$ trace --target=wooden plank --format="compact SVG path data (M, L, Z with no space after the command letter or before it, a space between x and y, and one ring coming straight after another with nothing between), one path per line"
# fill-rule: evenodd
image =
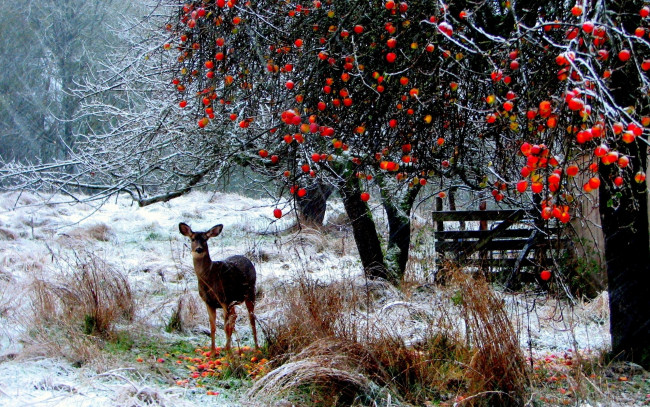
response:
M473 252L481 250L489 250L487 247L493 239L498 237L517 221L524 217L526 215L525 211L516 211L506 219L499 223L497 226L490 230L490 235L483 238L468 250L463 250L463 253L461 253L461 257L465 257L470 256Z
M555 239L559 231L559 228L555 227L546 228L543 230L532 228L527 228L507 229L502 231L499 235L500 238L528 238L535 231L539 232L538 233L537 239L542 239L547 237L551 239ZM490 234L491 230L479 230L461 231L457 230L455 231L449 231L435 232L434 235L435 240L440 241L448 240L469 239L478 240Z
M479 249L476 248L478 241L463 241L459 242L447 241L439 241L434 243L437 252L462 252L462 255L466 257ZM516 240L508 239L502 240L493 240L486 243L480 248L489 251L496 251L519 250L525 247L527 243L527 239L518 239ZM532 246L535 248L546 246L546 243L541 242Z
M437 222L442 221L473 221L486 220L490 221L503 220L511 218L516 218L520 213L523 215L527 215L527 211L520 209L515 210L495 210L473 211L432 211L433 221ZM523 219L525 216L521 216Z
M537 239L538 234L538 230L534 230L523 249L520 252L506 280L505 287L509 289L514 289L514 286L517 280L517 276L522 266L523 261L525 260L528 254L535 244Z
M435 199L436 211L438 212L442 212L443 206L443 201L441 197L437 196ZM437 221L436 223L435 221L436 227L436 231L444 231L444 222L442 221Z
M494 268L513 268L515 263L518 260L515 258L491 258L485 259L471 258L466 260L466 264L480 264L484 266L488 266ZM520 267L520 273L522 268L529 267L535 267L536 265L533 260L528 258L524 258L521 262Z
M467 230L463 231L447 231L435 232L434 235L435 239L439 241L447 240L468 239L476 239L474 240L482 239L489 236L493 232L490 230ZM535 229L508 229L503 231L499 236L505 238L523 238L527 239Z

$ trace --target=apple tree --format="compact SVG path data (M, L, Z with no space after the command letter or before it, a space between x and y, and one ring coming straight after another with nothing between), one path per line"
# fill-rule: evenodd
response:
M478 190L487 188L498 203L537 208L541 221L565 224L580 214L575 203L589 197L599 197L607 262L614 352L647 364L650 354L644 339L650 333L648 212L646 172L648 153L648 71L650 64L648 7L641 2L576 2L543 1L495 3L407 1L318 1L309 2L216 0L171 2L176 9L166 28L170 40L162 47L175 55L170 79L185 117L207 137L219 133L214 143L227 157L275 180L281 193L303 198L314 183L327 185L340 193L350 219L364 269L370 275L398 281L406 265L410 235L409 215L418 193L430 180L445 177ZM371 204L383 204L388 219L389 237L384 247L369 208Z
M178 13L167 27L172 36L166 47L179 53L173 84L179 92L178 103L196 117L197 126L206 130L230 128L235 141L221 146L224 150L233 144L233 158L278 181L283 190L303 200L313 184L326 185L340 193L352 224L363 266L369 274L398 281L406 267L410 237L410 212L419 191L430 178L444 174L464 179L477 188L485 179L484 169L495 149L474 136L471 121L483 121L475 107L465 109L473 95L485 93L486 82L475 81L459 92L458 83L470 73L465 67L461 51L440 50L441 43L454 42L429 19L439 13L438 6L424 2L413 4L412 16L405 17L406 10L386 8L383 3L360 2L300 5L286 3L260 2L241 5L226 3L180 3ZM384 248L368 205L377 202L384 206L388 218L389 236ZM370 185L378 186L379 196L370 197Z

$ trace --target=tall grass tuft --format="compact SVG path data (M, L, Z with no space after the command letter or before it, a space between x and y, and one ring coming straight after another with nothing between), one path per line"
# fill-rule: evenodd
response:
M454 283L459 291L465 318L468 329L473 352L467 375L470 398L466 400L466 405L480 405L523 406L528 395L529 379L525 363L525 359L520 347L519 342L502 302L494 293L484 278L480 277L476 278L457 271L453 276Z
M249 398L265 403L272 404L281 396L291 403L301 405L313 404L339 406L362 405L371 405L378 402L382 405L390 405L391 395L390 391L378 385L368 373L368 369L378 367L370 351L358 343L336 338L320 338L308 345L299 353L257 381L248 393Z
M430 295L437 306L428 311L403 299L405 295L393 292L399 299L387 299L387 294L376 295L377 283L345 280L324 284L303 275L291 284L284 285L276 300L276 318L265 325L268 354L277 368L258 381L248 394L251 398L273 404L279 399L303 405L318 402L325 405L391 405L454 402L475 406L502 405L506 406L523 405L529 385L523 357L515 334L499 299L492 294L487 283L455 271L450 274L448 286L436 293L406 295ZM420 327L416 340L407 342L401 328L405 319Z
M115 324L121 321L131 321L135 313L135 304L132 291L127 277L91 251L76 252L72 258L56 263L61 267L50 275L34 276L29 292L31 300L31 318L29 318L28 340L32 345L41 346L63 356L82 361L91 358L94 350L88 348L98 341L92 339L110 339Z
M355 326L341 326L343 313L346 308L343 298L340 294L344 287L344 282L324 284L303 276L294 284L286 286L286 290L277 301L280 305L277 312L281 317L276 319L269 325L264 327L268 351L272 357L286 360L290 356L298 353L314 341L322 338L335 337L352 340L353 332L347 332Z
M197 326L200 319L199 314L200 306L194 294L189 292L185 292L179 297L175 308L173 309L171 314L165 327L165 331L169 333L174 332L184 333L193 329Z

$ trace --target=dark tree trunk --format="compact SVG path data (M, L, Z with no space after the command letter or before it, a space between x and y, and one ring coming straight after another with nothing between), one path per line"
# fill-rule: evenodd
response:
M302 198L298 198L297 203L301 214L304 220L310 222L320 225L322 225L325 217L327 200L333 192L333 187L327 184L315 183L306 188L307 194Z
M647 135L646 139L628 144L618 141L614 147L620 153L629 155L631 170L625 174L626 183L619 189L613 187L612 179L619 174L615 165L599 165L599 174L602 182L599 191L599 206L605 243L605 255L607 270L610 313L610 328L613 356L642 364L646 368L650 367L650 247L648 216L648 197L647 184L634 182L633 173L647 170L648 158ZM616 104L620 106L637 106L636 93L641 87L636 73L627 76L625 68L614 72L611 79L611 86ZM636 23L631 13L621 14L626 30L633 31ZM642 3L635 1L634 5L627 3L614 3L621 7L621 12L639 9Z
M389 234L389 238L387 248L386 261L392 280L398 281L403 277L409 257L410 237L410 219L409 215L405 213L395 206L393 202L388 202L384 207L388 218Z
M339 189L342 195L344 207L352 225L354 237L365 274L369 277L386 279L391 280L385 264L380 240L368 205L360 199L360 189L353 182L358 182L357 178L343 183Z
M410 214L415 199L421 187L419 184L410 189L402 201L397 201L395 196L389 196L387 192L382 191L383 197L383 205L387 215L389 230L389 236L386 255L386 264L391 281L398 283L404 275L409 256L411 231ZM383 185L382 179L378 179L380 185Z
M610 315L610 331L612 338L612 351L614 356L642 364L646 368L650 367L650 247L648 231L647 192L645 183L637 184L633 180L618 191L613 191L610 179L616 167L601 165L600 174L603 179L608 181L602 183L599 192L601 220L605 239L605 254L607 269ZM647 168L647 152L636 149L636 154L631 153L634 168ZM615 192L620 192L619 198Z

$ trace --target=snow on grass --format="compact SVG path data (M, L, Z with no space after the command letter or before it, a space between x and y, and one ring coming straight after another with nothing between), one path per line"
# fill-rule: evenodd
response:
M205 230L217 224L224 224L223 234L209 242L213 260L236 254L245 254L254 259L263 296L256 313L261 321L275 316L274 293L301 274L324 283L342 279L364 281L351 233L331 234L305 226L300 234L291 232L277 235L294 224L295 218L288 214L278 221L272 216L274 202L221 193L193 192L170 202L140 208L126 196L110 199L101 206L88 203L51 205L35 194L0 194L0 405L90 405L97 406L123 404L144 405L149 401L171 405L183 405L207 400L224 405L233 402L225 396L210 397L178 387L155 383L143 376L137 381L130 370L118 371L102 364L76 368L68 361L57 358L32 358L23 347L22 338L29 335L31 309L29 287L35 278L53 279L66 261L85 251L90 251L128 277L137 301L136 317L130 329L137 325L162 333L179 298L184 295L192 295L199 305L196 318L205 331L207 316L197 293L188 240L178 232L178 222L186 222L195 230ZM519 295L501 294L524 349L540 353L571 349L607 349L609 345L607 306L606 298L571 308L561 302L543 295ZM408 343L416 342L421 334L421 318L439 318L441 305L434 289L405 294L394 289L382 288L377 296L378 309L364 318L402 334ZM335 219L343 212L341 203L333 200L328 205L327 219ZM238 320L236 337L246 342L250 337L248 324ZM430 252L420 253L413 249L413 258L421 258ZM208 336L200 336L196 340L207 344ZM48 202L63 201L66 197L55 197Z
M116 369L97 374L91 369L74 367L64 360L54 359L18 360L0 363L0 406L69 406L86 407L124 405L138 406L155 405L194 406L195 402L190 402L186 389L174 386L159 386L128 378L129 369ZM206 397L198 395L193 399L207 401Z

